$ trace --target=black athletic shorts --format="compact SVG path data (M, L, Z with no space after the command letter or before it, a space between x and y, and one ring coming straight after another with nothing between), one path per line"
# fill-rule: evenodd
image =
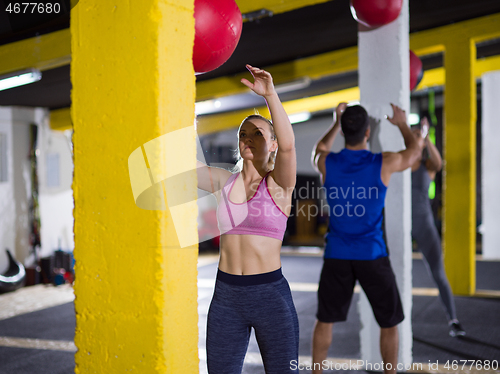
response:
M319 321L327 323L345 321L351 301L356 280L358 280L370 303L376 320L380 327L386 328L396 326L405 318L394 274L388 257L383 257L375 260L356 260L324 259L318 290L318 311L316 316Z

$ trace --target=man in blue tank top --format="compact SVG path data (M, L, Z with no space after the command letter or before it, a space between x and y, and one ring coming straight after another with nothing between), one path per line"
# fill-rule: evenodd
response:
M383 218L386 191L392 173L402 171L410 167L420 155L419 139L415 138L406 121L406 113L400 108L392 104L393 116L386 119L399 128L404 139L406 149L399 152L372 153L367 148L367 142L370 135L369 117L365 109L358 105L348 107L346 103L340 103L336 109L336 120L317 144L313 152L313 165L321 176L330 210L328 231L326 242L323 267L319 283L317 319L313 335L313 374L320 374L332 340L332 329L335 322L345 321L352 297L355 284L357 279L365 292L372 307L377 322L381 328L380 346L385 372L396 371L398 351L398 333L397 326L404 318L403 311L394 275L389 261L387 247L384 239ZM338 153L329 152L340 129L345 137L345 148Z

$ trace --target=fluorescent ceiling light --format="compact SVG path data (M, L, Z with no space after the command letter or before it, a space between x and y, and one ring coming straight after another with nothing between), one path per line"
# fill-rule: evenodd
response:
M214 108L214 100L208 100L206 101L196 102L195 105L195 114L197 115L201 115L212 112Z
M195 114L197 115L201 115L215 113L219 111L218 109L222 106L222 102L220 100L216 99L217 100L209 100L198 102L195 103Z
M40 80L42 76L40 71L35 69L31 69L19 72L18 72L0 77L0 91L20 86L35 82Z
M415 125L420 123L420 118L419 114L411 113L409 115L408 122L409 120L409 125Z
M290 115L289 114L289 119L292 124L297 123L304 122L310 119L311 117L311 113L309 112L301 112Z
M279 94L287 92L290 92L302 89L309 87L311 83L311 79L309 77L305 77L295 81L281 84L275 86L275 91Z

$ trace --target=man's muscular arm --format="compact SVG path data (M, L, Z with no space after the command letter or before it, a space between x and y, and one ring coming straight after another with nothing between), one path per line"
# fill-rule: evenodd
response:
M387 120L399 128L403 137L406 149L396 153L394 152L383 152L383 159L381 177L384 184L388 186L392 173L402 171L410 167L417 160L420 155L421 149L419 142L423 139L417 140L407 124L405 111L391 103L393 110L393 114L392 118L387 116Z

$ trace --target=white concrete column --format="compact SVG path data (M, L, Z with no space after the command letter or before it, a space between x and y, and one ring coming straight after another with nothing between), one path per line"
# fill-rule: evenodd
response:
M500 84L500 71L496 71L487 73L482 76L482 167L482 251L484 259L500 259L500 217L498 213L500 210L500 196L498 193L498 187L500 183L500 149L497 144L500 138L500 127L498 124L498 118L500 118Z
M18 107L0 107L0 273L4 271L8 264L8 259L5 253L6 248L10 249L12 255L26 266L32 265L34 261L34 256L31 249L30 236L31 229L29 215L29 207L31 200L31 169L29 157L30 149L30 124L40 124L47 115L47 110L42 108ZM66 226L72 241L72 219L73 199L70 195L65 205L60 201L51 201L50 206L46 207L46 217L42 218L42 233L54 225L54 221L62 220L60 212L63 208L71 220ZM39 257L51 255L53 250L57 248L57 240L53 241L50 252L40 252ZM67 189L71 190L72 168L67 175ZM63 147L68 154L67 161L72 164L71 154L68 150L68 145L64 142ZM41 154L38 158L38 165L43 162L45 155ZM40 144L43 139L39 132L38 144L41 149ZM38 168L38 175L43 180L45 179ZM44 198L39 194L39 203ZM42 237L42 244L48 242Z
M73 232L74 220L73 216L74 200L72 187L73 177L73 170L72 143L70 137L65 132L52 130L49 124L47 114L39 123L38 147L39 151L38 163L39 203L41 226L41 247L40 256L51 256L55 250L60 249L71 253L74 248L74 237Z
M391 103L400 106L409 114L410 104L409 75L409 13L408 0L404 0L400 17L390 24L371 31L359 31L358 36L359 58L359 83L361 104L378 123L372 130L370 147L373 152L390 151L399 151L404 149L404 142L399 130L385 119L385 114L392 115ZM412 267L411 228L411 181L410 170L393 175L387 192L385 213L387 241L392 265L397 281L404 309L405 319L399 326L399 354L398 363L407 364L412 363L412 332L411 328L412 288L411 271ZM363 292L360 297L359 308L362 327L360 332L361 350L361 359L373 364L382 362L379 345L380 329L373 316L371 308Z
M32 264L26 261L30 255L31 251L30 235L31 231L30 222L30 213L29 209L31 200L31 173L30 160L28 156L30 153L30 124L35 123L35 109L26 107L12 107L13 133L12 132L13 142L12 154L13 166L13 195L16 214L12 218L15 223L15 248L12 248L11 252L15 258L26 266Z

